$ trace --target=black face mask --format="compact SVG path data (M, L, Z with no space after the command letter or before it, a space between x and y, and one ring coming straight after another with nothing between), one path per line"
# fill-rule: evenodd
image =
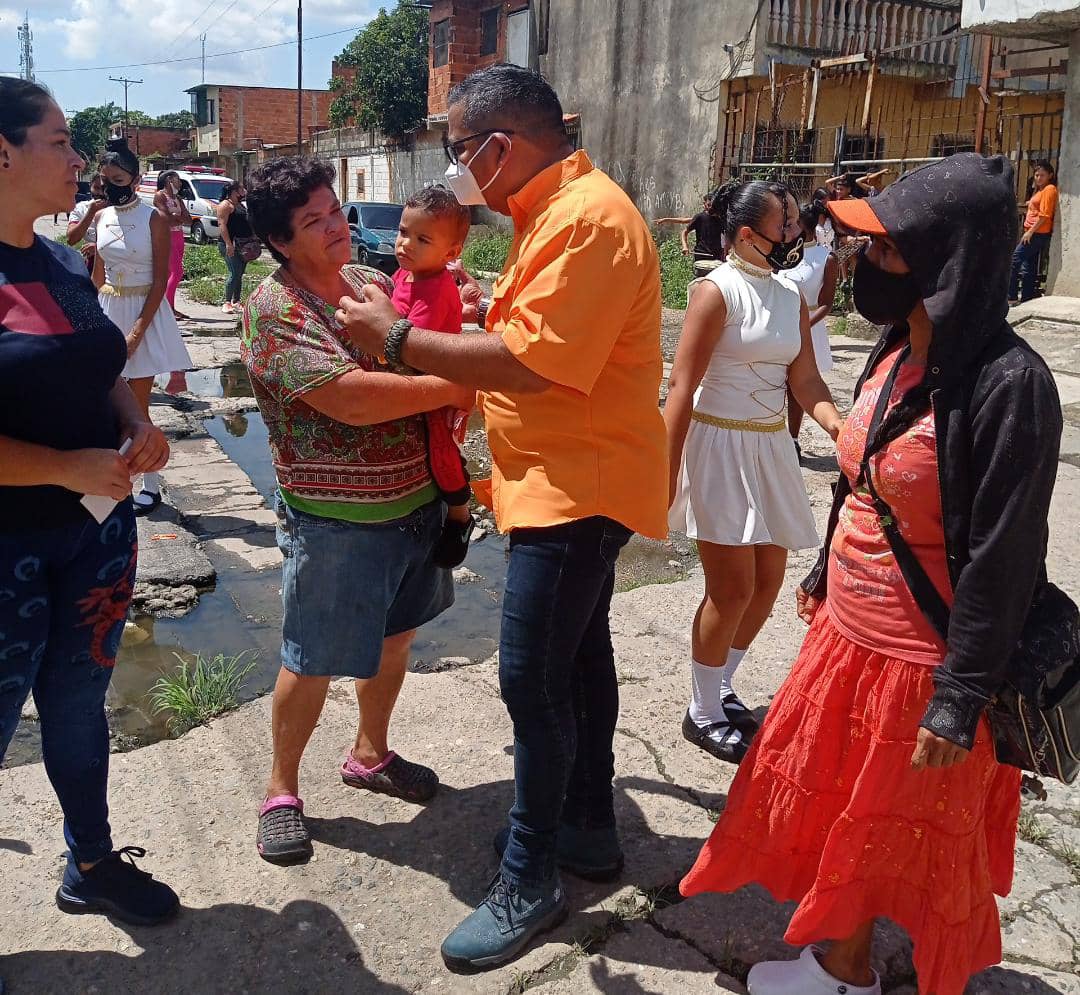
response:
M110 205L116 206L120 206L129 202L135 194L134 191L134 184L118 185L110 182L106 182L105 187L105 198Z
M754 231L757 235L770 243L770 249L769 253L763 253L754 245L755 250L763 256L769 266L775 271L788 270L800 264L803 258L804 240L801 235L791 241L783 242L775 242L755 230Z
M910 273L904 274L890 273L871 263L864 253L858 257L853 278L853 301L857 310L871 323L879 325L893 324L906 321L911 312L920 300L922 295L914 278Z

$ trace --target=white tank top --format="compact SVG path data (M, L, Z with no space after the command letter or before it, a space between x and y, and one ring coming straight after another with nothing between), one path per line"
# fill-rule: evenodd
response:
M704 277L723 293L727 312L726 322L695 396L695 410L720 418L771 423L781 418L785 409L788 368L801 349L800 316L801 299L798 289L784 277L772 275L751 276L726 262Z
M102 259L107 283L118 289L125 287L148 286L153 282L153 259L150 222L153 215L157 213L155 208L137 199L134 203L118 207L106 207L98 214L97 229L97 250Z
M812 309L818 305L826 267L831 250L827 246L817 245L808 245L804 250L803 261L797 266L784 272L784 277L795 283L808 307Z

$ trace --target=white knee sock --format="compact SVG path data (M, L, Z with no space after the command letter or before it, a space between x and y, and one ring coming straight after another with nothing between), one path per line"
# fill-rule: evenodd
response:
M733 694L732 681L736 671L748 651L732 647L729 651L725 665L721 668L722 676L719 693L721 698Z
M720 702L721 696L720 689L723 681L724 667L711 667L694 660L692 664L692 701L689 707L690 717L697 725L703 727L719 721L725 721L726 717Z
M155 472L143 473L141 490L157 495L160 491L159 474Z

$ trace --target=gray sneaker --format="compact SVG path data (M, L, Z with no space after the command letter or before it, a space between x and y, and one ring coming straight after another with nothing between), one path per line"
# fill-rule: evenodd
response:
M500 872L495 876L486 899L442 942L441 953L447 967L454 971L465 973L496 967L515 959L537 935L553 929L564 921L568 914L567 901L558 876L544 886L534 887L514 883L505 879Z

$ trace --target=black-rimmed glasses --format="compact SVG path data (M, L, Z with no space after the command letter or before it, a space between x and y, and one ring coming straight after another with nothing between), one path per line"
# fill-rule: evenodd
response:
M442 139L444 151L449 161L453 164L457 164L466 144L476 139L487 137L494 134L514 135L516 131L502 128L496 128L482 131L466 137L452 143L448 141L448 135L444 133Z

